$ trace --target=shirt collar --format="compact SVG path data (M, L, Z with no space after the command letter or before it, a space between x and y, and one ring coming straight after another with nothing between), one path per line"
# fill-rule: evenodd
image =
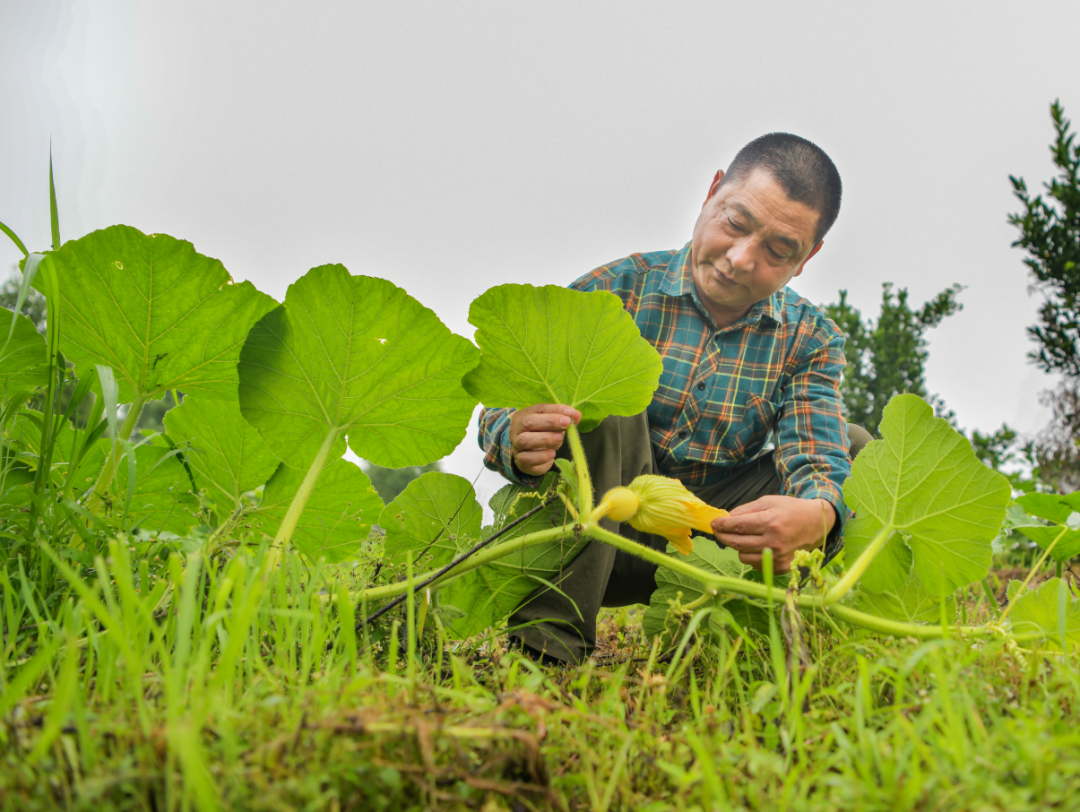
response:
M692 243L688 242L671 260L660 286L660 292L673 297L689 296L709 324L715 329L719 329L715 322L702 305L691 275L691 249ZM780 324L777 314L779 310L782 291L778 291L765 300L755 303L743 318L730 327L747 325L767 329L773 329Z

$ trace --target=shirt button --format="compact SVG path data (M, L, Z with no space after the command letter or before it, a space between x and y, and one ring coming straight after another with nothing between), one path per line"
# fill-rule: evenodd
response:
M684 429L680 431L678 436L681 438L685 438L689 434L689 430Z
M699 384L698 382L697 389L703 392L706 388L706 384L704 382L700 382Z

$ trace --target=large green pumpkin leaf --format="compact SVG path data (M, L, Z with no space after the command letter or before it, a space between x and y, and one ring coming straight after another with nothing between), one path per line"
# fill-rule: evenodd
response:
M169 437L181 447L198 486L206 489L221 513L225 514L240 507L242 494L252 491L265 483L278 468L279 462L257 432L243 417L236 401L185 398L181 405L169 411L163 420Z
M35 478L34 471L22 464L14 464L8 466L0 475L0 504L7 508L21 508L31 503L34 494L33 489Z
M46 386L48 381L47 350L44 337L38 332L30 319L21 315L14 316L14 329L9 340L6 334L11 325L13 312L0 307L0 399L6 400L17 394L31 391L40 386Z
M103 458L101 448L95 444L85 449L88 433L87 429L76 430L70 420L62 419L59 423L59 430L55 433L51 464L53 486L61 487L68 475L72 459L78 454L80 460L79 468L71 482L72 493L79 495L91 486L102 464ZM41 452L41 435L44 417L41 413L28 409L22 409L7 428L8 437L22 454L20 461L36 468Z
M585 292L558 287L508 284L489 289L472 303L468 320L478 328L475 338L482 351L481 363L465 377L465 387L487 406L521 408L540 403L562 403L582 412L581 431L588 431L609 414L634 415L648 407L662 371L661 357L645 339L617 296L603 291Z
M322 469L291 538L291 543L306 556L313 559L324 557L331 563L343 561L358 552L383 508L383 504L367 476L356 464L344 459L336 459ZM261 506L253 521L261 522L264 532L275 535L306 473L282 464L266 485Z
M135 449L136 483L124 525L129 528L136 526L149 531L165 531L181 535L187 535L197 522L195 514L199 506L187 471L169 446L142 444ZM82 451L87 435L84 429L76 430L69 420L60 420L52 457L52 476L55 487L59 487L67 477L73 456L80 453L78 469L72 476L72 493L77 497L92 487L111 447L110 440L100 439ZM40 452L42 414L23 409L8 428L8 438L33 458L35 465ZM110 486L104 494L102 519L114 525L120 522L127 498L130 465L125 455ZM20 494L16 491L12 495L13 499Z
M1017 498L1015 502L1021 506L1027 514L1044 519L1059 525L1068 525L1074 513L1080 512L1080 493L1065 496L1053 493L1028 493Z
M1032 493L1020 497L1015 501L1029 514L1054 523L1048 526L1035 523L1016 525L1015 529L1039 545L1042 549L1050 549L1050 554L1056 561L1064 562L1080 553L1080 492L1067 495Z
M258 429L274 453L294 467L306 469L328 437L334 440L332 457L344 454L344 436L356 455L388 468L427 464L449 453L463 438L476 401L461 386L461 377L477 363L478 353L469 341L450 332L432 311L386 280L350 275L341 264L316 267L289 287L284 304L264 316L252 329L239 358L240 402L244 416Z
M1066 526L1050 525L1052 526L1017 526L1016 530L1037 544L1044 550L1049 549L1051 557L1056 561L1063 562L1067 561L1080 553L1080 531L1071 529Z
M197 523L198 499L194 494L191 480L184 466L170 449L144 443L135 449L136 475L135 487L124 524L129 529L139 528L151 532L165 531L182 536L187 535ZM120 521L127 498L130 466L126 455L117 469L116 476L104 495L104 520L113 524ZM103 464L111 446L110 440L102 439L87 451L76 477L90 484Z
M941 597L931 594L921 583L915 570L911 569L907 579L901 587L878 594L864 591L860 592L857 604L858 608L868 613L891 619L909 623L939 624L941 620ZM957 604L954 596L946 597L946 621L952 625L957 613Z
M690 621L691 616L671 611L674 606L685 605L704 596L704 588L700 582L661 566L656 573L657 588L642 619L642 630L651 638L662 635L665 647L678 640L680 633ZM735 549L721 547L713 538L693 537L693 552L688 556L682 556L669 542L667 553L709 573L733 578L748 579L754 568L741 562ZM734 621L744 628L752 628L763 633L768 633L768 610L749 600L722 594L716 599L723 604L707 618L703 629L715 634L721 632Z
M1058 578L1050 578L1036 589L1023 592L1017 600L1015 597L1021 583L1015 580L1009 584L1008 595L1010 602L1015 601L1009 616L1013 630L1016 634L1038 632L1048 635L1048 639L1060 647L1063 631L1067 647L1080 642L1080 602L1071 594L1065 582Z
M32 502L36 467L39 463L40 437L43 415L28 409L22 409L14 415L6 427L2 459L3 469L0 473L0 504L10 507L20 508Z
M172 388L224 399L234 398L237 384L236 366L240 349L252 325L276 304L270 297L257 291L250 283L232 284L228 273L219 261L196 253L191 244L163 234L146 235L131 226L116 225L65 243L59 250L47 254L42 265L53 265L58 276L63 316L61 320L61 350L74 363L80 379L98 364L112 367L119 386L120 400L127 403L139 397L154 399Z
M501 530L522 517L541 503L546 496L554 489L559 476L552 471L543 477L535 488L513 485L504 485L489 501L489 507L493 513L494 521L490 529L492 533ZM556 501L547 510L536 513L506 533L499 539L509 539L548 529L571 521L561 503ZM567 461L559 460L563 478L574 475L573 464ZM570 484L577 484L575 479Z
M537 587L557 582L560 571L583 549L588 540L570 537L544 543L491 562L468 573L439 592L438 601L445 611L447 629L460 638L470 637L504 621ZM498 532L537 505L537 500L554 476L550 474L536 490L510 485L503 488L492 499L490 504L495 514L495 522L490 532ZM557 527L572 521L559 501L504 533L496 543L503 543L530 533Z
M924 587L933 595L944 596L987 575L991 561L991 543L1003 521L1011 492L1007 478L985 466L976 458L969 442L941 419L934 417L930 405L913 394L895 396L886 407L880 428L882 439L869 443L853 463L851 476L844 485L845 501L857 513L844 532L849 561L853 561L880 531L890 532L889 539L861 578L861 586L873 592L897 590L906 583L912 562Z
M306 473L279 463L256 430L244 420L236 402L188 399L167 414L165 421L170 437L176 442L185 444L184 454L199 487L205 488L223 513L241 507L241 496L266 483L261 504L244 521L272 535L276 533ZM345 460L335 460L322 470L291 539L293 546L310 558L324 557L333 564L354 554L368 535L383 506L365 474L355 465Z
M401 577L405 576L408 553L412 553L414 574L442 567L478 542L481 528L482 510L476 500L472 485L463 477L441 472L428 472L413 480L381 513L379 523L386 533L384 551L385 569Z

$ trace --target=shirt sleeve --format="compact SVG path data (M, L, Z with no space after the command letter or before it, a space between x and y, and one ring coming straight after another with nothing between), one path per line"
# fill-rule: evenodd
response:
M480 414L478 424L478 442L481 449L485 452L484 463L486 467L499 473L511 482L528 487L537 487L542 478L526 475L517 469L512 460L509 433L511 415L517 410L510 408L483 408Z
M843 485L851 470L846 424L841 411L840 378L845 363L843 335L824 326L816 332L793 374L785 393L781 416L776 425L776 464L784 494L801 498L821 498L833 505L838 519L824 546L826 557L831 559L842 546L842 536L848 513L843 497Z

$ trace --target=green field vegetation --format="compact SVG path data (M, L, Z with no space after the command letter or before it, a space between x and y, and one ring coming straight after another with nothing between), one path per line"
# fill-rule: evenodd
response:
M457 644L439 632L385 637L372 645L352 632L356 608L342 600L328 613L320 590L334 588L329 567L309 572L293 558L268 581L260 576L259 557L236 557L226 566L206 566L199 557L141 560L119 541L109 551L113 564L50 619L36 603L19 604L20 583L5 584L6 675L0 792L7 809L424 809L670 809L1070 809L1078 788L1078 679L1075 658L1011 647L1007 638L984 643L953 639L925 642L881 638L809 621L803 643L794 642L779 623L771 635L737 634L692 639L669 657L658 657L641 632L640 617L623 609L605 615L601 647L593 661L573 669L544 669L493 639ZM999 610L980 590L971 590L966 610L970 619L987 619ZM414 606L400 627L417 623Z
M476 344L450 332L429 309L387 280L352 275L340 264L312 268L277 303L180 239L119 225L62 243L53 195L53 250L28 253L0 356L0 809L830 809L1069 809L1078 790L1080 600L1070 562L1080 551L1080 498L1029 480L1024 488L979 460L973 446L916 393L870 397L879 437L856 458L844 495L853 511L842 556L800 555L797 573L756 572L707 539L694 538L692 553L657 552L600 527L604 495L594 493L577 428L567 433L572 456L534 490L509 485L492 498L490 526L468 480L429 468L385 501L363 470L344 458L346 446L375 467L421 471L459 444L477 401L496 408L557 401L580 409L585 432L611 414L636 415L651 401L661 362L614 295L506 284L482 293L469 310ZM586 542L609 544L660 565L650 607L605 612L598 651L580 667L543 666L507 647L506 618L537 585L557 583L561 569ZM44 296L45 322L18 315L32 286Z

